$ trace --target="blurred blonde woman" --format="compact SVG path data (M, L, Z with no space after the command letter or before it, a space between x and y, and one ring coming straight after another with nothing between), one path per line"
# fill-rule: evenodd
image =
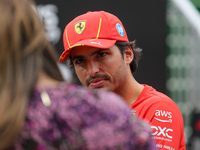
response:
M120 149L124 150L143 149L154 149L154 143L151 138L149 126L143 122L134 117L125 103L117 95L103 91L94 92L72 84L65 83L59 70L56 62L57 56L54 49L45 37L45 32L42 24L31 5L35 4L29 0L0 0L0 150L42 150L93 149Z

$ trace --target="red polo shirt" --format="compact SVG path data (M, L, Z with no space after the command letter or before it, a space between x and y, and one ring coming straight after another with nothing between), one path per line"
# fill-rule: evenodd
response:
M183 118L181 113L174 101L164 94L157 91L153 88L147 85L144 85L144 88L137 100L130 106L133 110L133 113L137 115L141 118L147 120L151 125L153 138L155 139L156 143L156 147L162 150L186 150L185 143L184 126L183 122Z

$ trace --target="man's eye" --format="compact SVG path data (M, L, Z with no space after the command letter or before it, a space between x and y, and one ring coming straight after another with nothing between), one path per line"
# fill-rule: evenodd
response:
M103 57L107 55L106 54L105 52L102 52L98 54L99 57Z
M75 61L75 64L80 64L85 60L81 59L79 59Z

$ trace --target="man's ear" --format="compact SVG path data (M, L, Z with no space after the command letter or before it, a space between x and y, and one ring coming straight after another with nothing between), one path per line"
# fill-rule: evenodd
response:
M131 46L128 46L124 52L124 61L127 63L125 64L130 64L133 60L134 56Z

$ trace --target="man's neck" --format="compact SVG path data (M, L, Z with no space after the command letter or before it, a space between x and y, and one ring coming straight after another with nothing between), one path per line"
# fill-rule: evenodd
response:
M144 86L140 84L136 81L134 77L131 77L123 88L120 92L121 93L116 93L118 94L122 97L129 106L133 104L137 99L141 93L144 88Z

